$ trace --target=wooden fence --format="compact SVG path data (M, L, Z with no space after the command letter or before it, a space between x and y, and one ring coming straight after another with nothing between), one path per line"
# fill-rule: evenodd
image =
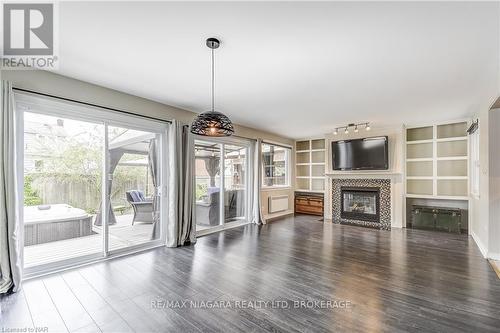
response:
M59 204L64 203L84 210L91 214L96 212L99 208L101 200L101 182L98 176L64 177L56 175L39 177L33 176L32 188L37 194L41 198L42 204ZM116 180L113 182L111 199L113 207L118 206L125 206L131 209L130 205L127 202L125 192L129 190L141 190L147 195L146 187L151 190L151 184L146 184L145 177L132 178L124 180Z

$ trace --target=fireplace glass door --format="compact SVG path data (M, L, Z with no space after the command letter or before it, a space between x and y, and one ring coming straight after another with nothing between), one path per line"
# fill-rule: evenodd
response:
M342 207L341 216L342 218L378 222L379 222L379 188L342 188Z

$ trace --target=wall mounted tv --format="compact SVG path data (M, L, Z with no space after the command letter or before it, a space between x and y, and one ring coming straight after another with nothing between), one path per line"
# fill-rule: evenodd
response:
M374 137L332 142L332 160L333 170L388 170L388 136L382 136L380 137Z

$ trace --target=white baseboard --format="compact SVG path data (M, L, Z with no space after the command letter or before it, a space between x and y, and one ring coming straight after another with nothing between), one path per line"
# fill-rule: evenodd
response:
M400 229L403 228L403 224L402 221L395 220L396 221L392 220L394 221L391 221L391 228L396 228Z
M479 249L484 258L488 258L488 253L486 248L477 235L471 230L470 233L472 237Z
M488 256L489 259L494 259L492 260L500 261L500 253L489 253Z
M294 211L290 209L284 211L278 212L271 214L264 214L263 217L263 224L267 224L267 222L272 222L272 221L280 218L289 216L294 214Z

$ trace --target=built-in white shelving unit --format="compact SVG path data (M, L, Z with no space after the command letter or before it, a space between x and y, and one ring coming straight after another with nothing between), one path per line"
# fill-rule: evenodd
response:
M325 188L326 149L326 144L325 139L309 139L296 141L296 191L313 192L324 192Z
M458 122L435 125L415 127L407 127L406 132L406 196L410 198L421 198L468 199L468 173L468 152L467 121Z

